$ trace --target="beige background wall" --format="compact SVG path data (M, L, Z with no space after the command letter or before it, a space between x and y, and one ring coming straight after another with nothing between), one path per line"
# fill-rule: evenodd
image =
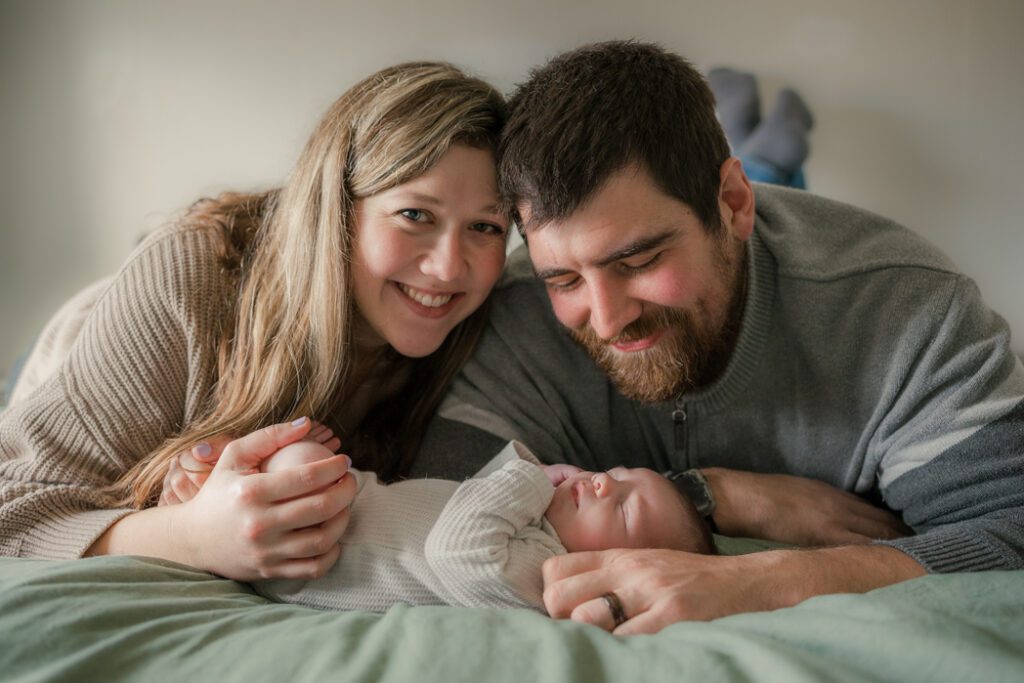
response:
M507 90L524 77L530 66L577 44L602 39L632 37L662 42L704 67L728 63L760 74L766 101L784 83L800 89L818 116L808 174L813 191L864 206L906 223L936 243L979 282L990 303L1012 323L1017 349L1024 348L1024 301L1020 261L1024 253L1024 47L1024 3L1017 0L674 0L596 0L592 2L436 0L229 2L214 0L0 0L0 377L57 304L92 279L117 268L139 237L195 198L225 188L258 188L281 180L321 111L344 89L378 66L415 58L450 59Z

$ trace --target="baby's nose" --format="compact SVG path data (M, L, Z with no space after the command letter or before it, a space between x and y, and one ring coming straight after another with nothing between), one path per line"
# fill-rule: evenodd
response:
M596 473L591 481L596 495L599 497L603 497L607 495L611 492L614 480L605 473Z

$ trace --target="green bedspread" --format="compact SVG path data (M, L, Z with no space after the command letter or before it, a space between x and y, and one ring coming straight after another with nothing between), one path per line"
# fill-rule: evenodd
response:
M1024 572L995 572L927 577L866 594L825 596L777 612L739 615L707 623L680 623L655 636L618 638L591 627L550 619L528 611L396 606L384 615L320 612L302 607L269 603L241 584L171 563L127 556L56 562L0 558L0 680L7 681L269 681L635 681L767 681L868 680L891 681L1024 681Z

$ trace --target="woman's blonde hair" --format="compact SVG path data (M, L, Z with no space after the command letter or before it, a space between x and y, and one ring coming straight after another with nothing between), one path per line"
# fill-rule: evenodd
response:
M433 167L454 143L495 150L506 112L504 100L494 88L446 63L405 63L377 72L351 88L332 105L310 138L284 187L260 194L227 194L195 203L185 221L217 231L222 238L224 266L237 278L238 296L233 310L224 316L225 326L209 343L219 346L218 380L205 414L137 465L115 485L125 504L143 507L156 501L171 458L218 434L244 435L267 425L300 416L329 417L343 396L352 366L353 303L350 261L352 248L354 202L413 179ZM410 381L395 397L371 409L354 434L343 434L343 445L358 467L374 470L387 481L401 476L411 465L423 432L447 385L470 354L482 330L486 314L483 307L457 326L435 353L418 360L396 358L409 365Z

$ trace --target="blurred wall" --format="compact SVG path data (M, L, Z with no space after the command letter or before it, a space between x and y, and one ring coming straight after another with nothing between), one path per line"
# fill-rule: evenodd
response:
M803 92L818 118L808 176L813 191L866 207L903 222L931 239L979 282L986 297L1012 324L1017 349L1024 348L1024 296L1020 296L1024 201L1024 56L1024 3L1014 0L775 0L628 0L484 2L479 0L269 1L176 0L0 0L0 377L57 305L85 283L118 267L143 232L155 227L198 196L227 188L252 189L280 183L322 110L343 90L374 69L408 59L448 59L507 89L524 78L531 65L587 41L631 37L657 41L686 55L702 68L725 64L754 71L761 77L765 102L785 83Z

